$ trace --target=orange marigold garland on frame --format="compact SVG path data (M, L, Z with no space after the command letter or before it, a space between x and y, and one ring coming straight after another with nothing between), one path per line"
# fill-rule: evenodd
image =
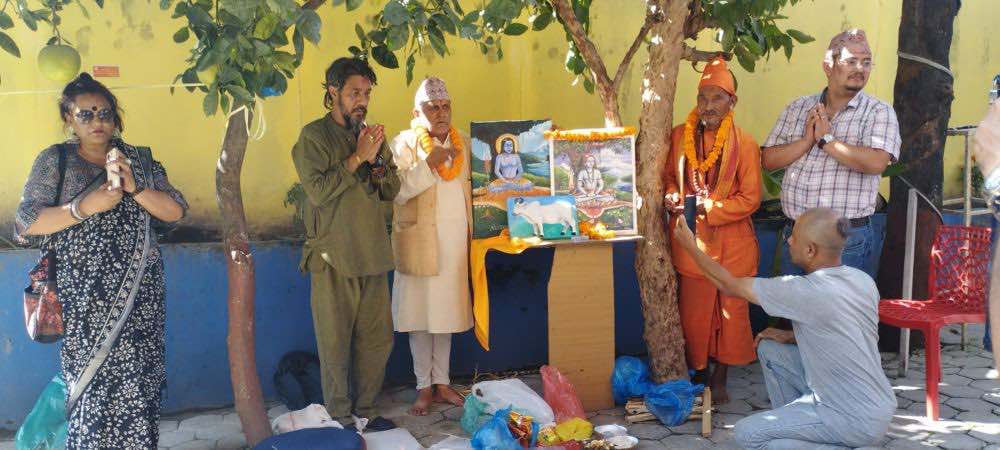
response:
M463 168L465 151L464 144L460 135L453 126L449 131L449 137L452 147L456 150L455 155L452 159L450 168L445 162L433 168L443 180L450 181L459 176ZM432 140L426 128L419 127L414 128L418 141L425 151L429 153L434 148Z
M694 133L699 121L699 116L695 108L689 115L685 124L683 146L683 150L687 160L696 169L703 174L713 167L720 157L724 146L728 138L732 127L733 111L728 112L721 122L711 151L705 155L705 160L698 160L694 139Z

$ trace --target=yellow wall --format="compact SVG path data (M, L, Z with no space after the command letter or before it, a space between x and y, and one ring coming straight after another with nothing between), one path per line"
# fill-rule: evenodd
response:
M562 30L552 25L547 31L506 39L502 62L486 58L469 42L451 40L451 57L419 59L414 78L434 73L446 80L455 102L455 122L465 128L469 121L550 117L562 127L592 127L603 123L599 100L573 85L562 65L566 50ZM867 91L891 103L896 61L895 53L901 0L813 0L788 10L788 27L804 30L818 38L816 42L798 47L790 63L781 54L759 64L757 73L749 74L734 66L741 87L737 121L762 141L782 108L795 97L818 91L825 83L820 64L825 44L832 35L849 26L867 29L878 63ZM244 169L244 195L249 219L255 232L284 229L290 222L291 210L282 206L285 191L297 179L288 154L303 124L323 114L321 84L325 67L355 41L353 22L368 19L381 1L368 0L362 10L351 13L325 6L320 11L325 23L320 46L307 45L306 60L284 96L266 100L264 111L268 127L264 139L250 143ZM126 110L126 140L151 147L169 171L172 182L186 194L192 206L190 224L213 227L215 223L214 169L225 121L222 115L206 119L201 111L201 96L180 90L172 96L167 89L132 88L116 91ZM110 86L140 86L169 83L182 68L192 41L178 46L170 37L183 22L171 19L152 2L141 0L108 2L104 12L90 6L92 19L86 20L73 5L64 17L64 34L81 51L84 71L95 65L120 65L122 78L105 80ZM63 137L55 106L56 92L3 96L10 91L56 90L62 87L39 76L34 58L49 36L43 31L32 33L20 24L12 32L22 51L21 60L0 53L0 141L5 146L6 163L0 166L0 223L7 221L18 201L25 177L37 152ZM995 20L986 0L965 1L958 17L951 56L956 78L952 125L974 123L984 113L987 84L1000 69L1000 58L989 49L1000 49L1000 36L989 32ZM593 34L610 70L614 70L643 15L640 0L606 0L593 3ZM406 86L403 72L376 68L380 78L368 121L383 123L396 132L409 123L413 87ZM621 95L624 121L636 125L640 107L639 90L644 54L640 50ZM693 106L696 75L687 65L682 68L675 111L682 116ZM948 144L946 159L947 191L957 191L962 148L957 140ZM697 45L712 50L711 37L706 31Z

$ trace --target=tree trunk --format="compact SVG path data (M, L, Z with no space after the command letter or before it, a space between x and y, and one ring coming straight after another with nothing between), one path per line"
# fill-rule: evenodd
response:
M899 58L894 90L894 105L899 122L902 139L900 160L908 168L902 175L939 207L942 200L943 154L953 95L953 78L946 73L927 64ZM947 67L949 63L949 52L952 40L954 19L959 9L960 0L902 0L902 21L899 26L898 47L900 52L929 59ZM925 201L919 200L913 280L913 296L917 299L926 298L929 255L939 220ZM882 298L899 298L902 290L902 271L905 248L905 232L886 233L878 279ZM905 230L908 186L896 176L892 181L887 230ZM895 349L898 344L898 329L883 330L884 349Z
M217 198L222 218L228 285L228 334L227 345L236 412L238 413L247 442L252 447L272 434L264 408L255 357L255 331L254 314L255 278L253 257L250 252L246 219L242 200L240 179L242 166L248 142L248 137L246 125L253 116L248 108L230 116L217 167L216 178Z
M684 341L677 303L676 278L669 249L670 240L665 226L663 206L664 190L662 175L670 149L669 136L673 121L672 112L676 89L676 83L683 47L683 25L688 14L687 2L663 0L648 0L647 7L666 12L667 20L655 24L650 31L649 61L644 75L642 95L643 101L637 145L637 185L641 201L638 213L640 234L646 238L638 244L635 267L639 282L644 316L644 336L649 353L653 380L658 383L688 377L684 353Z

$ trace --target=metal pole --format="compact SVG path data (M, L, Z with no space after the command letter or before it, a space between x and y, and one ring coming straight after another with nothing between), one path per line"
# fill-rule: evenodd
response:
M913 273L917 211L918 207L917 193L916 189L910 188L908 192L905 246L902 291L902 298L908 300L912 299ZM900 335L900 363L898 377L905 377L908 369L909 359L910 330L902 327Z
M973 164L971 154L969 147L969 132L963 135L964 141L964 155L965 159L964 174L964 201L963 222L966 227L971 226L972 210L972 172ZM961 323L961 350L966 352L966 340L967 324Z

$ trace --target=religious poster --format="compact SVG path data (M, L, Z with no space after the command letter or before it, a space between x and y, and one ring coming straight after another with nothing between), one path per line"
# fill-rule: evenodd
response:
M571 195L576 198L576 207L582 219L594 225L603 224L606 228L620 235L636 234L637 220L635 178L635 130L631 128L614 129L572 130L549 132L551 150L553 195Z
M476 122L471 123L471 155L473 218L473 238L484 238L496 236L508 226L507 199L511 197L530 197L551 195L551 170L549 144L544 132L551 130L551 120L525 120L520 121Z
M511 238L523 238L538 237L548 240L570 239L579 235L579 224L577 215L576 202L574 196L545 196L541 197L510 197L507 201L508 221Z

